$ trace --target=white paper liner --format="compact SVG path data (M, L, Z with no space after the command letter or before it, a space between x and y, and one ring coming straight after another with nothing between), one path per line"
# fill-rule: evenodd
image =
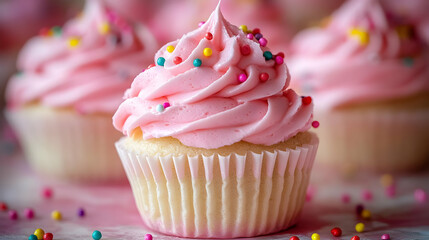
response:
M334 166L346 173L351 173L361 170L380 172L402 172L416 170L429 162L429 109L425 110L405 110L401 111L397 110L373 110L335 111L315 113L315 117L320 123L320 127L315 130L319 137L321 142L317 157L317 162L323 164Z
M41 176L58 180L72 181L77 182L117 182L126 181L126 176L114 147L114 143L121 137L121 133L117 132L112 126L111 117L99 115L80 115L72 111L57 111L50 109L40 107L33 107L11 111L7 111L5 115L19 138L27 159L34 170Z
M116 143L116 147L120 156L132 188L139 211L145 224L155 230L170 235L195 238L228 238L256 236L280 231L294 225L305 201L305 194L318 144L318 138L313 134L312 142L296 149L289 149L282 151L255 153L251 152L243 156L236 154L225 156L216 155L210 156L151 156L135 153L127 149L123 139Z

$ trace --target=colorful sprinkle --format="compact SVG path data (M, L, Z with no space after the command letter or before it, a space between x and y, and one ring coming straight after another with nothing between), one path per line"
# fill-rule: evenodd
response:
M153 238L154 237L150 234L146 234L144 238L144 240L152 240Z
M85 215L85 210L83 208L79 208L77 212L77 215L80 217L84 217Z
M157 64L160 66L164 66L165 62L165 58L161 57L160 56L157 60Z
M205 23L205 21L202 21L198 23L198 27L200 27L204 25Z
M412 67L414 63L414 62L413 58L409 57L406 57L402 59L403 64L408 67Z
M50 35L49 34L50 29L48 28L43 28L39 30L39 35L46 37Z
M92 233L92 237L94 240L98 240L102 238L102 235L100 231L96 230Z
M293 236L288 240L300 240L297 236Z
M361 217L366 220L369 220L371 217L371 212L369 210L365 209L361 212Z
M285 54L283 52L279 52L276 56L279 56L283 58L285 57Z
M246 56L250 54L251 53L251 49L249 45L244 45L242 46L241 46L240 50L242 55Z
M175 57L173 60L174 64L178 65L179 64L182 62L182 58L178 57Z
M109 24L105 22L105 23L100 24L98 28L98 29L100 33L101 34L105 35L109 33L110 31L110 26Z
M196 58L193 62L193 64L195 67L199 67L203 64L202 63L201 59Z
M350 239L353 240L360 240L360 237L358 236L354 236Z
M268 42L267 39L263 38L261 38L258 40L261 46L264 47L266 46Z
M252 34L254 35L260 33L260 29L258 28L256 28L252 30Z
M259 41L262 37L263 39L263 35L260 33L256 33L258 34L254 34L254 37L257 38L255 39Z
M239 28L245 33L249 32L248 31L248 29L246 25L241 25Z
M43 237L43 240L52 240L53 238L53 234L48 232L49 233L45 233Z
M362 204L358 204L356 207L356 214L359 216L361 216L362 211L364 210L364 206Z
M0 210L2 211L6 211L8 208L7 204L3 202L0 202Z
M396 193L396 187L393 183L393 185L391 185L385 188L385 195L390 198L391 198L395 197Z
M60 36L62 33L62 28L59 26L55 26L53 27L52 27L50 31L53 35L58 36Z
M52 198L53 194L53 190L49 187L46 187L42 189L42 196L47 199L48 199Z
M259 78L259 79L261 82L265 82L268 81L269 77L269 74L264 72L262 73L260 73Z
M416 189L414 192L414 197L417 202L422 203L426 202L427 200L427 196L426 192L422 189Z
M71 37L70 39L69 37L68 44L69 42L69 47L73 48L77 47L80 43L80 39L75 37Z
M204 48L203 53L204 56L209 57L212 55L212 49L210 48Z
M383 187L387 187L393 185L394 181L393 176L389 174L383 174L380 179L380 182Z
M164 109L165 109L171 106L169 102L164 102L163 105Z
M164 111L164 107L163 104L158 104L156 107L156 111L159 112L163 112Z
M284 63L284 61L283 57L279 56L276 56L275 59L276 64L278 64L279 65Z
M331 234L335 237L340 237L342 234L342 230L338 227L333 227L335 228L331 229Z
M213 38L213 37L212 33L208 32L205 34L205 38L208 40L212 40Z
M16 220L18 219L18 215L17 211L13 210L9 210L8 214L10 219L12 220Z
M62 215L61 212L60 212L56 210L54 210L51 214L52 219L56 220L58 221L62 219Z
M146 68L149 69L156 66L153 62L152 64L151 64Z
M383 234L381 237L382 240L390 240L391 239L389 234Z
M247 75L243 73L241 74L239 74L237 78L237 81L241 83L245 82L247 79Z
M167 46L166 50L168 51L166 52L172 53L175 49L175 47L171 45L169 45L170 46Z
M313 99L309 96L304 96L306 97L302 97L302 103L303 105L307 105L311 104L312 100Z
M247 33L247 38L251 40L255 39L254 38L254 35L250 33L248 35Z
M373 195L371 191L366 189L362 191L361 195L363 200L367 201L371 201L373 199Z
M317 121L313 121L312 123L312 127L314 128L318 128L320 125L321 124Z
M43 229L39 228L35 230L33 234L37 237L38 240L42 240L45 233Z
M361 45L367 45L369 42L369 34L365 30L356 28L353 28L349 30L349 36L354 38L358 39Z
M341 197L342 202L345 203L349 203L350 201L350 195L348 194L343 194Z
M38 240L37 236L33 234L31 234L28 238L28 240Z
M359 233L363 232L365 229L365 225L362 223L357 223L355 226L355 230Z
M311 235L311 239L314 240L320 240L320 235L318 233L314 233Z
M413 35L413 31L411 27L406 25L400 25L402 26L397 26L395 29L400 39L406 39L411 38L409 37Z
M24 214L26 217L26 218L30 219L34 218L34 210L30 208L26 208L25 210L24 208Z
M269 60L273 58L273 54L269 51L265 51L263 54L263 55L265 59L265 60Z

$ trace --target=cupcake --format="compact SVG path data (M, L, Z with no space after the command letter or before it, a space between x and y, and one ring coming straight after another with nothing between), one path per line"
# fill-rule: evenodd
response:
M7 102L6 117L18 135L24 151L31 165L40 175L61 180L84 181L117 181L126 178L114 148L114 143L120 136L111 125L111 118L114 112L122 101L124 91L129 87L134 75L138 74L151 61L155 48L151 35L142 26L129 24L113 11L106 8L99 0L88 0L82 15L68 22L63 28L56 27L42 31L42 35L31 39L20 52L17 65L20 72L13 77L8 84L6 94Z
M248 237L272 233L291 227L296 223L303 204L313 162L318 144L316 135L308 131L312 122L312 104L304 101L293 90L288 88L290 76L282 57L273 55L262 41L258 41L224 19L218 5L207 21L197 29L162 47L155 56L157 66L150 68L139 74L125 94L126 98L113 117L113 125L125 135L116 145L134 194L136 203L144 223L153 230L173 236L197 238L221 238Z
M429 149L427 145L429 138L429 58L428 48L411 25L392 21L378 1L366 0L353 0L347 2L333 14L330 23L324 28L315 28L306 30L297 35L292 44L292 56L289 63L295 83L303 94L313 96L315 104L315 116L322 125L317 131L322 142L318 154L318 161L341 169L345 172L363 170L387 172L409 171L419 169L429 160Z

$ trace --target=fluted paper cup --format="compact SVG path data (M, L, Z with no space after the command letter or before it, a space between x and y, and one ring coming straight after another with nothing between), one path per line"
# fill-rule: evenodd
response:
M144 222L148 227L165 234L183 237L200 238L228 238L256 236L280 231L289 228L295 224L303 205L310 174L319 141L313 133L311 144L305 144L295 149L276 150L272 152L265 151L261 153L249 152L243 155L231 154L224 156L216 154L209 156L200 155L194 156L183 155L153 156L135 153L132 149L127 148L124 138L117 142L116 146L132 188L137 206Z
M111 116L105 115L81 115L71 110L56 110L43 107L30 107L17 110L6 111L6 116L8 121L17 134L27 159L34 170L40 175L44 177L59 180L78 182L117 182L126 181L126 176L122 166L115 150L114 143L120 138L121 134L112 127Z

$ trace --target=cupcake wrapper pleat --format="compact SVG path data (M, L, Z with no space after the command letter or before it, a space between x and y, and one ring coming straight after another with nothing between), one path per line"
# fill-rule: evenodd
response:
M256 236L280 231L295 224L303 205L310 174L318 144L318 140L315 136L312 143L295 149L289 149L282 151L256 153L250 152L245 155L232 154L227 156L216 155L208 156L151 156L135 153L127 150L123 140L117 142L116 146L132 188L139 211L145 224L155 230L170 235L198 238L227 238Z

